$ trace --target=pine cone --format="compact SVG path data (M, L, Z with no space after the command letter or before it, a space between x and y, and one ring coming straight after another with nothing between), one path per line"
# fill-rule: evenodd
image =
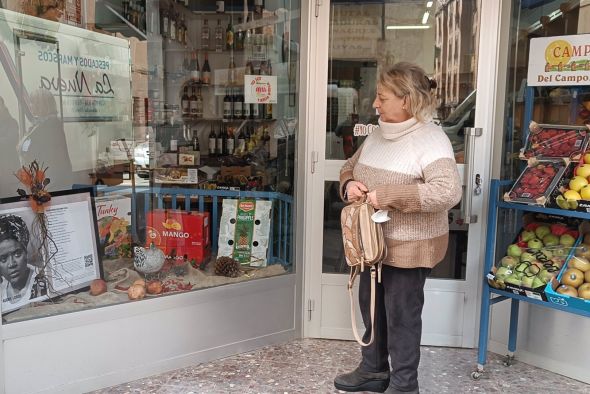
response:
M220 256L216 261L214 267L214 271L216 275L230 277L235 278L241 275L241 267L239 263L231 257L225 256Z

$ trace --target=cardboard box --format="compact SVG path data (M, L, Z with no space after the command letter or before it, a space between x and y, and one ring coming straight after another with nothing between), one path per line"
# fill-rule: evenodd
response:
M563 193L569 189L569 182L574 176L574 172L579 162L571 162L568 166L551 193L548 206L550 207L567 210L572 210L582 212L590 212L590 200L586 200L582 199L578 200L567 200L563 197Z
M146 235L146 246L149 246L152 242L166 254L168 258L176 258L191 261L192 264L197 266L203 263L210 255L210 216L209 212L191 212L176 210L164 210L160 209L148 212L147 218Z

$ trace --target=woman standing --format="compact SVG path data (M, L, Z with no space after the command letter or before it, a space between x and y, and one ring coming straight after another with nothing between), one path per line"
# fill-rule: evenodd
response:
M422 325L421 316L424 300L424 283L431 269L445 257L448 241L448 210L461 200L461 184L451 144L444 131L431 120L435 102L432 92L436 85L419 66L409 63L399 63L381 71L377 83L377 96L373 103L380 116L379 125L365 141L361 147L343 166L340 173L340 190L345 201L355 201L365 193L368 201L377 209L387 210L390 219L383 226L387 249L387 258L383 263L382 282L378 284L376 294L375 339L371 345L362 348L362 361L354 371L335 377L335 388L346 391L373 391L391 393L418 393L418 371ZM359 301L366 330L362 341L368 341L371 335L370 318L370 272L366 269L360 278Z

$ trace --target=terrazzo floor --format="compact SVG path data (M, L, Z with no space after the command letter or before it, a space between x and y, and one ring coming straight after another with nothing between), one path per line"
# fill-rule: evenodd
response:
M273 346L178 370L93 392L97 394L147 393L186 394L209 393L275 393L279 394L310 393L344 393L333 388L333 379L337 374L350 371L358 365L360 354L359 346L354 341L304 339ZM469 377L476 363L477 350L423 346L419 371L420 393L515 393L522 394L545 393L590 393L590 385L516 361L511 367L505 367L501 356L489 352L486 375L475 382Z

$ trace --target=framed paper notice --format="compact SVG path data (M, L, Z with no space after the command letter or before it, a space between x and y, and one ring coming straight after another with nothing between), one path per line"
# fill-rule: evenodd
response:
M244 93L245 103L253 103L264 104L268 103L275 104L277 103L277 76L267 75L244 75Z
M97 234L93 203L90 189L78 189L71 191L52 193L52 198L45 211L47 231L51 239L44 248L37 226L37 215L31 208L28 200L7 199L0 201L0 278L1 310L3 314L20 308L31 303L62 295L88 286L92 280L100 278L101 273L97 250Z

